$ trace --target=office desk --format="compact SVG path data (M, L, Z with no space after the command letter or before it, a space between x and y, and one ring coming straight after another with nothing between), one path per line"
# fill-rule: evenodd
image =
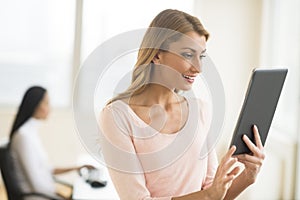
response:
M73 186L73 199L76 200L119 200L119 198L116 191L115 190L111 181L109 181L105 187L101 188L93 188L81 178L76 180L74 185Z
M109 177L105 180L107 180L107 184L105 187L101 188L93 188L87 183L86 183L84 179L80 177L78 177L75 181L73 187L73 199L76 200L119 200L119 198L111 180Z
M102 178L107 181L107 185L105 187L99 188L93 188L87 183L85 181L82 177L78 176L77 177L74 181L73 186L73 196L72 196L74 200L117 200L121 199L118 196L118 195L110 178L107 168L97 162L91 155L87 154L83 154L78 157L77 163L79 167L80 166L84 164L88 164L92 165L96 167L102 171Z

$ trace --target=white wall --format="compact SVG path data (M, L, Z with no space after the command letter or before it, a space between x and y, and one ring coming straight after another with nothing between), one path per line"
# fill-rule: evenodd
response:
M220 158L229 146L238 115L243 102L244 97L252 69L259 66L261 27L262 5L262 1L258 0L247 1L233 0L222 1L218 0L211 0L209 1L201 0L196 2L195 10L196 14L207 29L210 32L211 36L208 42L208 53L215 63L223 82L226 98L226 107L225 122L221 138L217 146L218 154ZM250 186L238 199L253 199L253 191ZM263 176L262 172L259 176Z
M222 79L225 90L226 100L226 119L221 139L218 146L221 152L224 148L228 148L238 114L242 104L244 96L250 76L251 71L254 67L258 67L259 59L260 34L261 18L261 1L259 0L246 1L234 0L221 1L217 0L211 0L209 1L201 0L196 2L195 10L196 14L210 33L211 36L208 42L208 53L216 65Z
M230 142L234 128L243 100L251 70L255 67L259 67L260 63L270 66L276 64L273 62L266 62L267 57L265 57L272 48L266 49L265 41L280 42L286 45L288 40L269 40L274 34L273 30L279 31L277 22L278 18L271 17L271 21L275 21L275 29L269 29L268 18L266 22L267 11L265 1L255 0L250 1L230 0L225 1L215 0L206 1L202 0L196 2L195 10L198 16L211 34L211 38L208 44L208 53L213 59L223 80L226 97L226 118L223 131L222 136L217 147L219 157L223 155ZM296 162L295 155L296 148L295 141L291 140L287 135L292 135L289 132L271 128L269 137L265 147L266 158L263 166L255 184L249 187L238 199L294 199L295 175L294 171ZM282 120L285 116L281 114L274 117ZM277 0L282 4L286 5L286 1ZM282 18L287 20L290 18L284 18L288 15L288 11ZM294 108L290 110L297 109L293 105L287 104ZM287 26L289 23L284 22L282 25ZM289 28L294 29L291 25ZM292 35L292 32L287 33ZM280 31L287 31L285 29ZM295 98L296 96L290 97Z

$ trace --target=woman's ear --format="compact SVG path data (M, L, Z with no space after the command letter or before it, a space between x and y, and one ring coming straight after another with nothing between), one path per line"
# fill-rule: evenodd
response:
M159 56L160 52L158 52L154 57L152 60L153 63L156 64L160 64L160 54Z

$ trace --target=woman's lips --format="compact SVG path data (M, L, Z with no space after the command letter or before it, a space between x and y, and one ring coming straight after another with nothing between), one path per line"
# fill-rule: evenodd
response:
M182 74L182 76L187 82L192 83L193 83L196 77L197 76L192 75L188 75Z

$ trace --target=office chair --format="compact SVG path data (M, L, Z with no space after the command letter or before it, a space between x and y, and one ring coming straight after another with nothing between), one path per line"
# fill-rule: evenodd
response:
M17 179L13 162L9 145L10 144L3 146L0 147L0 168L2 176L6 190L8 198L8 200L23 200L27 198L28 200L31 196L32 197L48 200L63 200L56 197L52 197L48 195L40 193L33 192L27 193L22 192L21 188L17 180Z

